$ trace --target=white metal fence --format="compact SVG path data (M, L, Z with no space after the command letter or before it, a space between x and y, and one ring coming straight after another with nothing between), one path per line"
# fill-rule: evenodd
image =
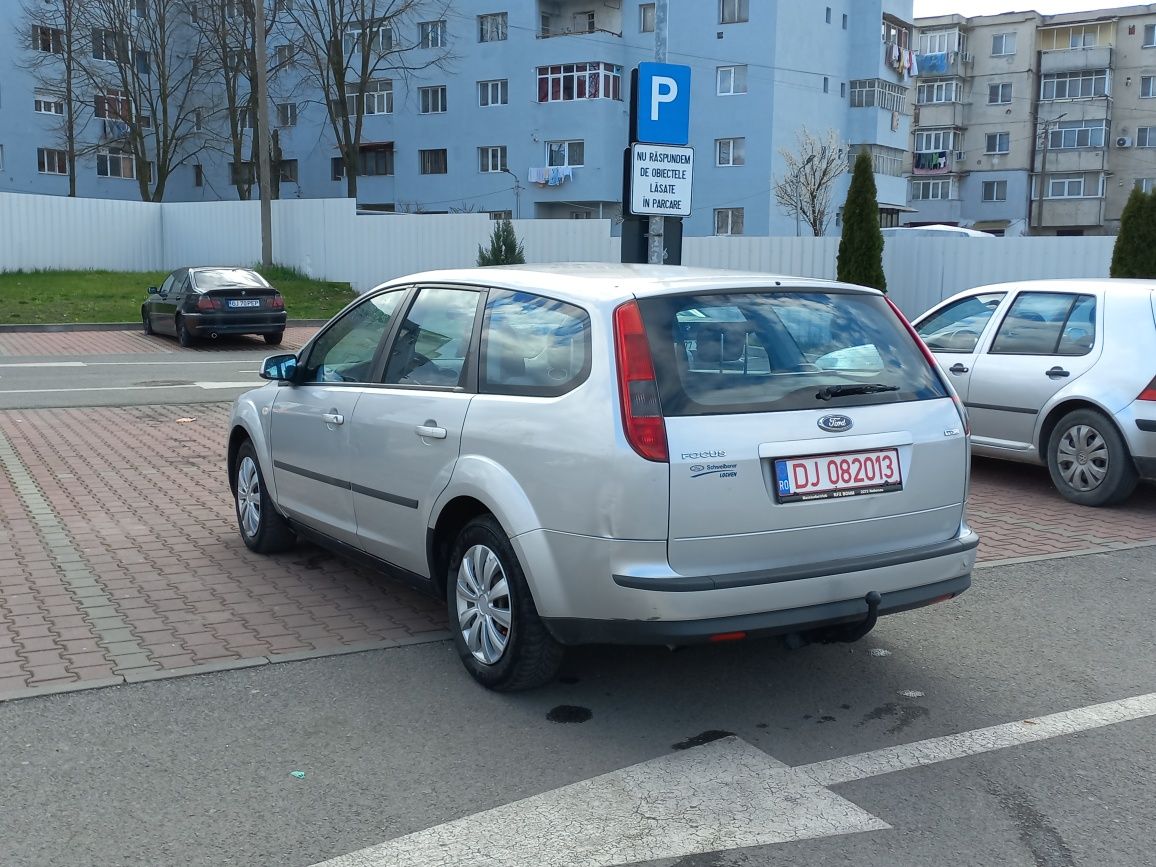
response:
M0 271L22 269L168 270L190 264L252 264L261 258L258 202L150 203L0 193ZM400 275L436 268L472 266L479 246L487 242L493 225L486 215L358 215L351 199L326 200L282 200L273 203L274 259L313 276L350 282L359 291ZM1113 237L976 239L952 238L894 238L887 240L884 261L890 295L911 316L958 290L988 283L1038 278L1107 276ZM837 238L689 237L684 240L683 264L828 278L835 277ZM607 220L525 220L514 222L529 262L619 260L619 245Z

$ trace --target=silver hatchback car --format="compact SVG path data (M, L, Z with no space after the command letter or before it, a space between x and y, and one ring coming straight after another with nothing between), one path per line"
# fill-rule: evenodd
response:
M934 359L896 309L874 289L804 279L666 267L569 265L432 272L393 281L359 297L297 353L267 358L262 375L273 382L239 397L232 412L228 465L242 539L254 551L276 552L305 536L444 597L458 652L470 673L486 687L513 691L552 679L567 645L586 643L682 644L779 634L801 642L858 639L879 617L952 598L968 589L978 538L965 522L969 439L962 408Z
M1028 281L979 287L956 295L920 317L915 326L942 365L968 407L973 433L972 450L979 455L1047 465L1057 490L1070 501L1089 506L1111 505L1125 500L1142 480L1156 479L1156 280L1085 279Z

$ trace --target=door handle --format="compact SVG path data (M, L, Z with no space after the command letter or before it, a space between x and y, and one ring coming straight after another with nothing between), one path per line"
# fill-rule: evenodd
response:
M958 362L950 368L949 367L949 372L953 374L960 375L964 374L969 372L969 368Z
M329 425L342 425L344 422L344 416L335 412L323 414L323 421Z
M436 420L428 420L423 424L415 427L415 432L419 437L437 439L447 439L447 429L437 426Z
M1046 375L1053 379L1070 377L1070 372L1059 366L1056 366L1046 371Z

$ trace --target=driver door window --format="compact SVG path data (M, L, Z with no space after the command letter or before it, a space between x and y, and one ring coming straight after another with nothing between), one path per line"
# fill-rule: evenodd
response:
M367 383L371 381L372 371L379 347L388 330L394 313L408 290L400 289L368 298L350 310L321 334L310 350L300 381L306 383Z
M175 274L170 274L161 285L158 294L163 297L168 295L174 285L175 279Z
M428 387L455 388L463 385L470 342L478 307L479 293L473 290L435 287L422 289L402 322L390 352L384 380L386 384Z
M917 330L930 349L938 353L970 353L974 352L989 321L1005 297L1005 293L985 293L964 298L948 306L920 324Z

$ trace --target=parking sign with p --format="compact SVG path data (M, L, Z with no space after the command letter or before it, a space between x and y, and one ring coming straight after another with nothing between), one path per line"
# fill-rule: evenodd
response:
M637 141L658 144L685 145L689 142L690 92L691 68L683 65L652 63L640 63L639 68L638 87L635 95L637 118Z

